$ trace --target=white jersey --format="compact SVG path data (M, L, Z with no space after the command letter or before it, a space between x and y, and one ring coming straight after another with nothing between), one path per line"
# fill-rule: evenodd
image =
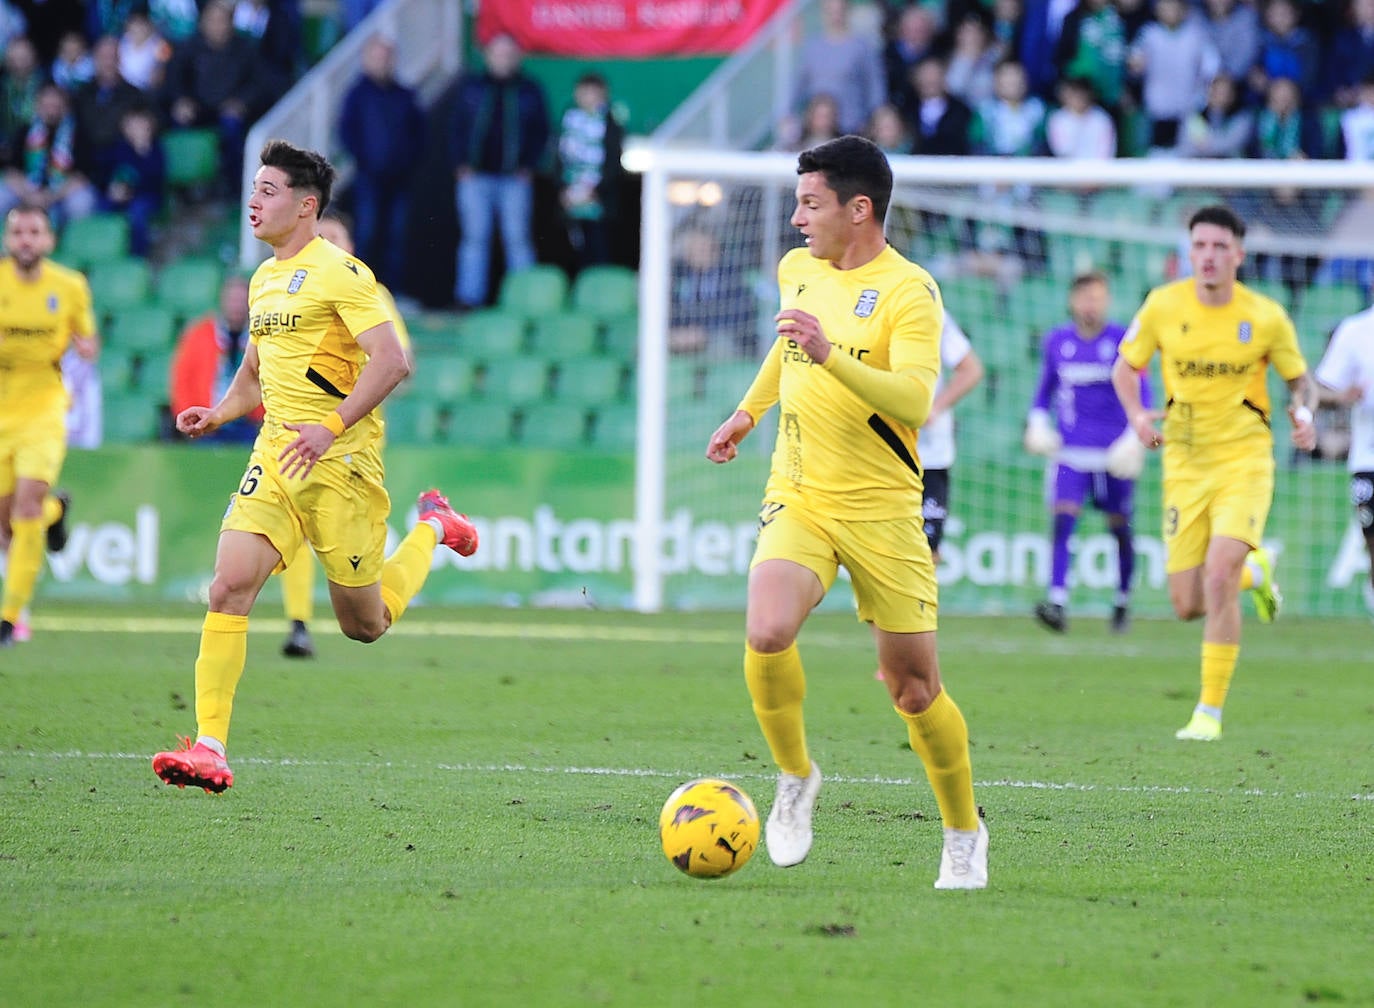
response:
M1352 472L1374 471L1374 307L1344 319L1336 329L1322 359L1315 370L1315 379L1326 387L1341 391L1357 385L1364 394L1351 408L1351 441L1347 465Z
M955 458L954 420L952 411L947 411L920 429L918 453L922 467L926 469L948 469L953 465ZM959 365L971 350L970 340L946 310L944 314L940 340L941 376L937 379L933 395L938 398L943 382L943 374Z

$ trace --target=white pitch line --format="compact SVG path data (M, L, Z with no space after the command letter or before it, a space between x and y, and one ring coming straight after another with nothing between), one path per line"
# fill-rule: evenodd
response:
M258 757L234 759L235 764L271 767L309 767L376 770L383 769L420 770L431 769L443 772L661 778L678 782L702 775L698 772L629 767L537 766L518 764L439 763L424 765L410 762L314 760L286 757L274 759ZM1037 790L1088 793L1239 796L1281 799L1340 801L1373 801L1374 793L1335 795L1304 791L1290 793L1253 788L1222 789L1185 786L1151 785L1108 785L1088 783L1003 779L975 782L975 787L981 789ZM59 752L0 752L0 764L7 759L149 761L150 754L118 752L83 752L71 750ZM925 781L910 777L851 776L827 776L826 782L908 787ZM772 782L776 775L761 773L721 775L733 779L746 779Z

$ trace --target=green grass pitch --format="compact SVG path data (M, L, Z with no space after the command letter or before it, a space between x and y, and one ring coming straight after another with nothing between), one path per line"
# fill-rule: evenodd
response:
M587 611L414 610L391 636L370 647L347 642L320 616L315 661L293 662L276 655L284 625L275 613L255 618L229 752L237 783L222 797L164 787L151 774L149 756L194 729L192 674L199 610L39 605L35 641L0 653L0 1004L18 1006L661 1006L690 1005L1227 1006L1374 1005L1374 694L1368 625L1291 619L1266 628L1249 623L1220 743L1176 743L1196 695L1200 626L1141 621L1122 639L1087 618L1056 638L1022 618L945 620L941 630L942 672L970 724L975 777L992 836L990 889L974 893L933 891L941 834L932 796L879 683L867 630L848 617L816 615L802 635L810 745L825 773L810 860L783 871L761 850L739 874L707 883L678 874L658 849L657 812L673 786L693 776L722 775L744 786L766 816L774 775L741 679L739 614L641 616Z

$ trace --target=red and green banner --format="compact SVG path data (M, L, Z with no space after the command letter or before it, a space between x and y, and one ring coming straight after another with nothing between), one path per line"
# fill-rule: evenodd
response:
M732 54L784 6L786 0L529 0L525 2L482 2L477 16L476 33L482 44L500 32L511 35L526 52L566 56L630 58Z

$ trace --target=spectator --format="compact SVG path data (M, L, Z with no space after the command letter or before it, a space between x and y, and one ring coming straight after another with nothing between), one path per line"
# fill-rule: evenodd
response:
M887 98L879 54L868 37L853 31L848 22L848 0L820 0L822 31L805 39L798 54L799 80L794 94L793 111L800 112L817 94L830 94L837 103L841 133L859 133L867 122L873 110Z
M898 16L894 33L884 48L884 66L887 100L898 108L909 120L913 119L916 100L911 83L911 73L920 61L934 54L934 43L938 25L934 14L926 7L913 3L903 8Z
M904 155L911 153L911 137L905 121L895 106L888 102L876 108L874 112L865 135L882 149L887 155Z
M149 99L137 88L122 77L119 68L118 42L113 36L104 36L95 43L92 55L94 74L91 80L77 89L72 100L77 117L78 125L95 161L107 154L120 138L120 125L123 113L132 108L146 105Z
M1109 110L1119 109L1123 97L1126 67L1126 37L1124 24L1117 10L1106 0L1080 0L1064 20L1055 51L1055 62L1061 77L1080 77L1090 81L1100 103Z
M1327 58L1323 61L1327 71L1326 93L1330 95L1335 105L1341 108L1349 108L1358 103L1360 83L1374 73L1374 0L1351 0L1349 11L1349 22L1338 30L1332 42Z
M56 57L62 37L72 31L81 31L86 21L86 9L88 0L16 0L17 5L24 14L27 22L26 35L33 44L39 65L46 68L50 66Z
M1264 29L1261 34L1260 52L1256 65L1252 68L1249 79L1251 88L1256 94L1264 93L1269 80L1276 78L1291 79L1297 83L1300 94L1310 99L1314 97L1319 50L1315 39L1300 23L1298 7L1290 0L1267 0L1263 10Z
M1039 98L1027 95L1028 85L1025 70L1016 59L1008 59L999 64L995 78L995 95L979 106L974 131L976 153L1003 156L1039 156L1045 153L1046 108Z
M169 114L171 126L181 128L214 127L219 135L223 187L226 192L238 192L242 181L244 141L248 127L263 108L263 72L251 42L233 33L231 8L222 0L210 0L201 16L198 34L176 46L167 69L166 92L170 103Z
M992 36L996 44L1000 46L1004 58L1018 55L1020 51L1022 30L1022 21L1024 12L1022 0L992 0L990 18Z
M1142 103L1149 127L1148 148L1155 154L1175 153L1183 120L1205 106L1207 84L1216 73L1221 61L1205 30L1195 21L1187 20L1184 0L1157 0L1154 20L1144 26L1131 49L1129 67L1142 82Z
M406 276L407 226L411 206L410 191L415 171L427 146L427 121L414 90L396 81L396 43L381 35L373 35L365 44L361 55L362 74L344 97L339 126L342 144L355 161L356 173L352 186L356 238L363 260L372 265L379 280L403 294Z
M608 83L599 73L585 73L574 86L572 106L563 113L557 147L557 174L565 223L579 266L607 263L611 260L610 230L618 216L623 131L611 107Z
M913 71L913 83L918 103L915 109L915 119L911 121L913 137L913 153L920 155L966 155L971 153L972 112L964 102L948 93L945 81L945 64L939 57L928 57L920 62Z
M1122 21L1127 50L1134 43L1144 25L1152 20L1152 3L1148 0L1114 0L1115 7Z
M175 47L194 38L200 25L204 10L200 5L199 0L148 0L146 6L155 32ZM223 0L208 0L207 4Z
M0 181L0 216L21 203L43 207L58 226L90 214L95 209L97 196L87 176L85 151L80 147L80 135L65 92L55 84L46 84L39 90L34 119L11 139L10 148L12 155Z
M1208 89L1207 105L1184 121L1178 154L1185 157L1204 158L1227 158L1244 157L1251 146L1254 129L1254 112L1243 105L1235 80L1223 72L1214 77Z
M799 121L794 121L790 117L780 124L775 150L801 151L840 136L838 103L830 94L820 93L810 97Z
M303 72L305 63L302 18L297 0L237 0L233 10L233 26L238 34L253 41L263 67L267 68L272 79L267 88L273 101L280 97Z
M1374 74L1362 80L1358 92L1358 103L1340 114L1340 131L1342 152L1345 160L1367 162L1374 161Z
M1002 56L1002 48L994 42L985 16L971 11L959 21L954 33L954 46L948 60L946 83L949 92L973 108L992 97L994 71Z
M80 86L90 81L94 74L93 60L84 35L78 31L66 32L59 43L57 55L51 66L51 80L60 86L70 94L74 93Z
M145 12L137 11L128 18L119 37L119 68L121 76L131 84L149 96L162 87L165 79L166 66L171 54L171 46L158 32L152 21Z
M1239 0L1205 0L1202 10L1197 16L1219 55L1222 71L1243 87L1259 56L1260 46L1260 23L1256 9L1250 3Z
M339 4L342 30L346 33L353 30L370 14L382 4L383 0L340 0Z
M1287 78L1275 78L1267 84L1265 104L1256 117L1254 140L1250 153L1250 157L1270 159L1302 159L1322 156L1324 147L1318 117L1306 113L1301 106L1301 95L1295 82Z
M1116 156L1117 139L1114 125L1110 116L1095 102L1091 84L1083 79L1071 78L1059 83L1059 107L1048 116L1046 129L1047 145L1051 154L1056 157L1069 158L1108 159Z
M146 17L146 0L93 0L88 3L84 27L86 36L91 39L97 39L109 35L117 37L122 31L130 18L137 15Z
M27 29L27 20L22 12L9 0L0 0L0 49L6 48L13 39L24 36Z
M689 226L676 234L671 272L669 350L680 354L709 353L714 356L756 357L758 349L758 339L755 330L754 300L741 271L724 257L721 241L715 233L703 226Z
M247 278L230 274L221 285L218 310L193 321L179 337L170 368L170 412L173 420L182 411L194 405L220 401L241 362L249 340L249 286ZM250 414L221 427L211 435L198 438L197 443L252 442L264 417L261 404Z
M1065 0L1025 0L1019 56L1027 74L1032 93L1046 100L1053 96L1061 76L1054 60L1064 21L1073 5Z
M506 270L513 272L530 267L536 260L531 235L533 177L546 155L550 131L546 100L539 83L521 72L522 51L511 36L499 33L484 48L485 70L466 74L459 83L451 133L452 155L460 233L454 294L460 309L472 309L488 300L493 215L499 219Z
M130 251L134 256L145 257L150 253L150 229L165 200L167 171L164 153L158 139L157 117L151 108L136 107L124 111L120 120L121 139L99 160L101 193L99 208L109 212L123 212L130 224Z
M9 145L15 134L33 120L39 91L45 81L33 44L27 37L21 36L13 39L5 49L3 74L0 74L0 143L5 145L0 151L0 162L10 161L13 152Z

